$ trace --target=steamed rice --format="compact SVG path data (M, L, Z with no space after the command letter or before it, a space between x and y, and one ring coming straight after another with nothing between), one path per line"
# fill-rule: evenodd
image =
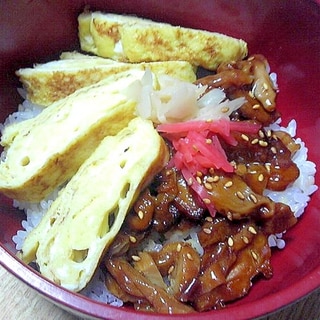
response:
M276 202L281 202L287 204L293 212L296 218L299 218L303 213L310 199L311 194L315 192L318 188L315 183L316 164L307 160L308 149L306 148L305 144L300 138L296 138L295 142L300 145L300 149L294 154L292 159L296 164L300 171L300 175L296 181L284 191L275 191L265 190L264 195L267 196ZM287 127L280 126L281 120L280 120L270 126L269 129L277 131L280 130L288 133L291 137L295 137L296 135L297 124L295 120L291 120ZM270 235L268 241L270 247L277 247L282 250L285 246L285 242L282 238L284 234L280 233L278 234Z
M294 140L302 147L294 155L293 160L300 169L300 176L293 184L284 191L280 192L265 190L265 195L278 202L282 202L290 206L296 217L299 218L303 213L310 199L311 194L317 190L314 177L316 170L315 164L307 159L308 150L303 142L299 137ZM39 203L31 203L13 200L13 206L24 211L26 215L26 219L22 221L22 227L12 239L15 244L17 250L21 250L24 240L29 232L38 225L41 219L57 196L59 190L57 190ZM109 293L104 284L104 276L102 271L98 269L95 275L87 287L81 293L95 300L101 301L116 306L122 306L122 301ZM4 124L0 126L2 132L3 127L14 122L19 122L34 117L44 109L41 106L33 104L26 100L19 106L18 111L8 116ZM171 234L169 231L166 235L167 241L174 241L183 239L188 242L202 255L203 250L200 245L197 236L196 230L187 234ZM279 121L270 126L269 129L285 131L295 138L297 125L295 120L292 120L287 127L281 127ZM285 248L285 242L282 234L269 235L269 246L281 249ZM144 244L144 250L160 250L162 245L159 237L155 236L147 240ZM5 155L5 150L1 156L1 160Z

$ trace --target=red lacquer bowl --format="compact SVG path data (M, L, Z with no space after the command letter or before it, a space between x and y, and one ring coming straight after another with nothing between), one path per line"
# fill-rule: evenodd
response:
M319 145L320 129L320 7L318 2L291 0L239 1L235 2L216 0L181 1L177 0L150 1L146 0L116 1L89 0L85 1L0 1L0 121L16 109L19 99L16 89L19 85L14 73L16 69L55 58L63 51L78 49L77 30L77 15L83 11L85 5L90 4L92 10L132 14L174 24L220 32L247 40L250 53L260 53L266 56L273 71L277 73L280 90L277 101L284 125L294 118L298 123L297 135L305 141L309 149L309 159L317 164L320 164L320 149ZM281 251L275 251L272 258L274 277L270 280L261 280L253 287L248 296L232 304L224 310L201 313L201 319L244 319L255 318L269 313L300 299L320 286L320 194L318 190L312 197L310 204L297 225L286 234L286 248ZM51 301L72 312L83 316L114 319L151 319L150 314L136 312L128 308L115 308L91 300L68 291L48 281L16 258L12 237L20 227L23 215L12 208L12 201L0 195L0 263L8 270ZM174 318L176 316L152 315L152 319L161 319ZM183 319L198 319L200 315L186 315ZM316 173L316 183L320 185L320 174Z

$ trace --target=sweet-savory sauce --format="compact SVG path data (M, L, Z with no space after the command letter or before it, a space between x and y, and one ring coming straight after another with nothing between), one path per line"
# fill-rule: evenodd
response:
M211 168L205 173L198 172L196 179L197 183L206 189L208 198L202 199L194 191L178 169L171 165L164 168L145 191L139 197L127 217L121 230L106 254L104 261L107 277L106 283L110 291L127 303L132 303L136 309L167 313L181 313L196 312L222 308L228 303L245 295L252 285L253 278L260 274L267 278L272 277L272 268L270 263L271 251L267 240L270 234L283 232L293 226L297 221L288 205L281 203L276 203L264 195L264 189L283 190L299 177L299 169L291 159L294 152L299 148L288 134L261 128L257 133L232 132L237 145L232 145L224 141L220 141L228 160L234 168L233 173ZM268 63L262 55L255 55L243 61L227 63L219 67L216 74L200 78L196 83L200 86L207 85L206 92L214 88L222 88L230 100L242 96L246 98L245 104L230 116L230 121L246 121L260 123L262 128L274 122L280 116L275 107L276 86L271 82L268 72ZM216 214L207 211L206 202L214 203ZM145 248L151 243L155 244L152 249Z

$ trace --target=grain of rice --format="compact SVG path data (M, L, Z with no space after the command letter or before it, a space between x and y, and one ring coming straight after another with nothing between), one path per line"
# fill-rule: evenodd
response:
M265 190L263 194L275 201L282 202L290 206L296 217L300 217L303 213L310 199L311 194L315 192L318 188L315 184L314 176L316 171L316 167L314 163L307 160L307 148L302 140L298 138L294 140L302 146L293 157L293 161L298 165L301 174L297 180L289 187L285 191L277 192ZM25 212L26 218L21 223L22 229L17 231L12 239L16 245L17 250L21 249L24 240L28 233L37 225L56 197L59 190L57 190L47 198L36 204L24 202L13 201L13 206ZM104 276L98 268L97 273L89 284L81 293L95 300L102 301L117 306L121 306L123 302L109 293L104 284ZM1 133L5 126L11 123L23 121L31 118L42 112L42 107L31 103L26 100L18 107L18 111L9 116L6 120L4 124L0 125ZM202 256L204 251L199 242L197 235L201 227L194 228L188 232L179 234L167 233L165 243L175 241L184 241L190 243L193 248ZM145 240L142 245L145 251L159 251L163 246L162 236L158 234L154 234L151 238ZM272 130L279 130L287 132L294 138L296 134L296 123L293 119L286 128L280 126L280 120L265 129L269 138ZM270 247L277 247L281 249L285 247L285 243L282 233L269 236L268 240ZM219 181L219 176L207 177L207 182L215 182ZM255 139L250 142L253 144L259 143L259 139ZM247 244L249 240L246 236L241 239ZM1 159L5 159L5 150L1 155ZM209 234L210 229L206 228L202 230ZM232 220L232 214L229 212L228 219ZM209 169L210 174L214 174L214 169ZM270 172L270 166L266 164L266 169ZM252 109L260 108L257 103ZM205 201L210 202L207 198ZM276 81L276 76L273 80Z

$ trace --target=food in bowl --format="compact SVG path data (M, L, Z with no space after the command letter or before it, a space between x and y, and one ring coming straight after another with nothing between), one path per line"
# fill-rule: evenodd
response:
M137 108L151 117L161 135L167 140L173 156L170 162L140 197L129 213L121 231L107 252L102 267L104 271L108 270L106 281L111 292L126 302L133 303L137 309L171 313L200 311L222 307L227 303L242 296L250 289L252 277L262 272L266 277L271 276L270 257L271 252L268 237L282 245L278 235L296 223L296 217L288 205L273 201L263 193L266 187L279 192L295 182L299 174L298 166L291 158L299 154L297 143L288 134L279 132L279 127L274 122L279 119L275 104L275 84L270 79L267 61L262 56L251 56L245 60L221 63L215 75L199 79L196 85L186 87L199 95L188 106L177 104L179 108L160 113L161 107L168 106L168 100L174 100L172 91L150 89L150 78L148 91L143 91L144 96L157 96L162 104L148 104L149 109L139 103ZM141 244L152 241L159 247L155 250L141 252ZM308 195L315 190L312 181L314 166L310 163L310 177ZM185 239L167 243L165 239L180 233ZM181 83L165 77L163 82L175 85ZM129 284L136 284L135 279L142 285L135 292ZM167 120L180 123L158 124ZM211 109L214 102L219 112ZM153 297L149 292L158 292ZM146 237L152 230L151 238ZM149 291L141 290L147 286ZM236 100L236 106L231 102ZM245 269L248 273L240 272ZM227 289L233 287L232 292Z
M187 28L173 26L169 24L156 22L149 20L136 17L96 12L84 12L78 16L79 28L79 37L81 49L107 58L134 63L150 61L185 60L196 66L201 66L209 70L216 69L219 64L224 61L242 59L247 53L247 43L241 39L237 39L218 33L209 32Z

